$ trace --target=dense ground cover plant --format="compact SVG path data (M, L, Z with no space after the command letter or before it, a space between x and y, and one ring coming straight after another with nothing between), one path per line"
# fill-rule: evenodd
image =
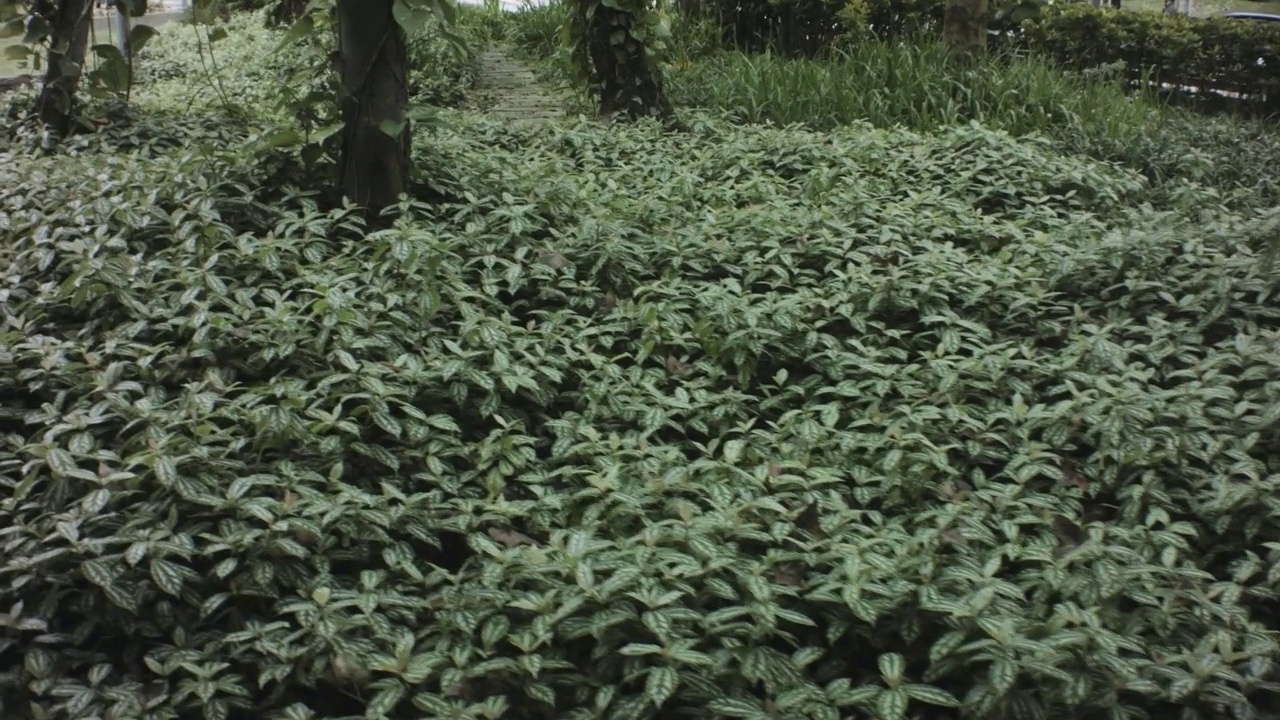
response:
M652 127L517 130L457 116L417 151L461 205L407 207L397 226L362 237L356 218L318 211L299 194L258 202L263 170L226 130L210 130L204 145L159 156L104 152L103 138L77 140L62 156L9 151L4 163L3 195L0 467L7 489L0 506L5 717L145 718L700 717L1237 717L1275 693L1278 437L1277 286L1254 254L1266 225L1218 207L1213 193L1188 185L1194 208L1142 206L1150 187L1141 175L970 126L929 136L859 126L831 132L734 126L696 116L678 137Z
M967 125L926 134L850 123L829 131L736 125L690 112L685 133L584 124L519 130L454 112L414 152L452 204L406 206L395 226L368 233L347 210L320 211L254 135L277 120L255 114L233 124L217 105L185 108L184 77L152 81L137 120L41 153L20 125L0 152L0 718L36 719L657 718L1235 718L1275 711L1280 486L1280 277L1259 258L1276 220L1200 182L1161 178L1059 151L1057 144Z
M1118 64L1126 68L1130 81L1145 81L1149 76L1166 83L1269 97L1270 111L1280 111L1280 28L1268 22L1243 22L1221 17L1196 18L1177 15L1124 11L1084 4L1057 4L1047 6L1023 24L1019 43L1065 67L1086 68Z
M1274 121L1203 115L1167 105L1149 93L1127 94L1114 79L1103 73L1069 73L1039 59L990 57L971 68L957 68L944 48L927 42L866 43L838 51L823 59L791 59L726 51L675 64L668 74L673 100L679 105L723 112L742 122L804 125L819 130L867 120L878 127L904 127L924 131L974 121L1018 135L1035 134L1051 139L1064 151L1122 163L1142 172L1160 186L1170 181L1196 180L1232 195L1233 201L1263 208L1280 202L1280 184L1273 168L1280 162L1280 134Z
M1095 68L1081 72L1065 71L1047 60L994 54L971 68L958 67L945 49L930 40L846 43L817 59L787 58L769 54L750 54L724 49L708 31L707 24L678 13L673 17L670 62L665 72L672 99L678 106L720 112L739 122L804 125L819 130L865 121L880 127L903 127L923 131L974 121L1019 135L1034 134L1049 138L1063 151L1121 163L1146 175L1159 191L1190 179L1224 192L1232 203L1264 208L1280 203L1280 179L1273 170L1280 162L1280 134L1274 121L1205 114L1170 105L1150 92L1127 92L1117 77L1118 69ZM559 3L508 14L508 38L532 57L544 60L543 69L561 80L569 74L555 40Z

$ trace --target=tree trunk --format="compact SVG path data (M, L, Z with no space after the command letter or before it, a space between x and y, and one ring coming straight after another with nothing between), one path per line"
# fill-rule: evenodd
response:
M284 25L291 24L301 18L308 5L308 0L278 0L270 16L271 22L276 25Z
M51 33L44 84L37 100L37 113L46 127L60 138L70 134L74 121L75 102L82 66L86 55L92 20L93 0L62 0L56 3L48 3L45 7L50 8L49 20Z
M350 201L376 212L397 203L400 195L409 189L411 167L410 156L410 130L406 115L408 98L406 36L391 12L396 0L338 0L337 9L341 79L340 107L344 124L338 170L343 195Z
M630 119L645 117L671 118L673 109L665 93L661 75L657 67L648 61L646 45L631 36L630 31L640 21L628 12L608 7L600 0L577 0L578 23L583 33L592 69L592 87L600 103L600 113L605 117L620 116Z
M985 52L987 43L987 21L988 5L987 0L947 0L945 11L943 30L943 43L961 55L974 56Z

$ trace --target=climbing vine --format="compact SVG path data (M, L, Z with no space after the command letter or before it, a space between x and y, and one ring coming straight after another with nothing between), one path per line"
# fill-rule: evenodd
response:
M658 59L669 36L669 27L664 14L654 0L575 0L569 22L569 41L575 66L599 103L601 115L630 118L653 117L666 118L672 116L672 107L665 93Z

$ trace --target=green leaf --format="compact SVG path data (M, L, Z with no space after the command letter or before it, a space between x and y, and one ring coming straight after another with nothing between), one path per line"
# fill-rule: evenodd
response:
M278 53L285 48L295 43L304 37L312 33L315 28L315 24L314 15L307 13L293 23L273 52Z
M961 703L947 692L932 686L916 684L903 685L903 689L911 699L937 706L950 707L959 707Z
M659 655L663 653L663 649L659 645L639 643L630 643L620 648L618 652L622 655L627 656L652 655Z
M71 474L79 468L73 456L67 450L55 447L48 450L46 457L46 461L55 476L66 476Z
M679 675L675 669L663 666L651 668L647 676L645 692L656 707L661 707L673 695L679 684Z
M425 3L420 0L395 0L392 10L394 19L407 34L416 34L431 20L435 12L432 8L424 7L424 5L433 3ZM399 133L389 133L394 135Z
M1006 658L997 658L990 667L989 676L992 688L998 694L1003 695L1013 688L1018 676L1018 669L1016 663Z
M745 449L745 441L738 439L734 439L725 443L724 452L725 462L732 465L738 464L742 457L743 450Z
M180 597L182 588L184 575L181 568L172 562L158 558L152 558L150 562L150 570L152 579L160 589L166 593L175 597Z
M905 720L909 701L907 693L903 689L885 690L876 697L877 720Z
M708 703L707 708L712 712L729 717L744 718L749 718L753 720L765 720L769 716L759 704L755 702L736 698L718 698Z
M141 51L153 37L157 34L157 30L152 26L141 24L137 24L130 29L129 38L129 46L131 50L135 55Z
M407 120L403 119L398 120L386 119L379 123L378 128L385 134L391 137L398 137L404 132L407 125Z
M118 577L118 573L114 566L102 560L95 560L84 561L81 565L81 571L90 582L100 587L107 587L113 585Z
M895 687L902 681L905 670L905 661L902 655L895 653L881 654L878 658L878 665L882 678L889 687Z
M396 680L388 680L380 683L381 687L367 704L365 717L369 720L378 720L389 717L393 711L406 694L406 688L402 683Z
M264 138L264 141L268 147L275 148L290 147L302 144L303 140L302 136L297 130L290 128L286 128L272 133Z
M485 622L481 632L481 641L484 646L491 648L498 644L501 640L505 639L510 630L511 626L510 620L504 615L495 615Z
M175 485L178 479L178 472L175 464L173 460L167 457L158 457L155 459L154 470L158 480L162 486L171 487Z
M392 417L389 413L380 411L373 411L370 416L378 426L390 434L397 438L401 437L403 430L399 422Z

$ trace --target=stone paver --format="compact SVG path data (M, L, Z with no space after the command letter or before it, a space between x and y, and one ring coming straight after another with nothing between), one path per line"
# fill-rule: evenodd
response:
M550 122L564 117L563 100L540 81L524 62L514 57L509 50L500 46L494 46L481 53L479 72L472 96L473 104L491 117L511 122L532 123Z

